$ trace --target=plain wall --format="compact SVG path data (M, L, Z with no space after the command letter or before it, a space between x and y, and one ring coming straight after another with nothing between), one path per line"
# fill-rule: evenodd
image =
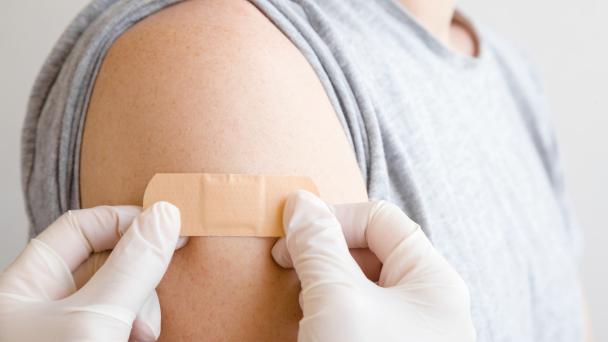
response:
M606 310L608 303L608 280L606 264L608 257L608 231L604 215L608 207L605 199L608 192L608 133L608 95L605 81L608 77L608 21L604 18L608 10L608 2L596 0L565 1L545 0L528 1L514 0L507 2L476 0L461 0L459 6L475 20L492 28L529 52L538 66L555 115L554 119L561 146L568 188L575 209L586 236L586 252L583 262L582 273L597 341L608 341L608 328ZM81 0L40 1L36 0L4 0L0 17L0 154L2 158L0 165L0 269L4 268L22 249L26 240L26 222L20 184L19 160L20 156L20 132L30 89L42 63L64 28L86 2Z

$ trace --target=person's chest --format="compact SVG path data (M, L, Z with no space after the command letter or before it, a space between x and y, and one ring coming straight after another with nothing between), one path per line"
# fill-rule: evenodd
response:
M380 148L384 154L388 199L399 204L421 225L436 247L467 281L472 295L472 308L479 325L493 325L502 320L502 325L487 328L513 332L519 338L530 336L535 327L520 325L556 313L576 309L577 297L554 299L564 294L577 292L576 274L568 226L539 149L527 123L522 107L499 72L490 68L466 75L461 73L437 72L432 68L419 67L415 71L394 69L383 76L369 82L377 87L391 85L391 91L372 93L381 134ZM551 324L569 326L568 320L576 318L574 314L555 317ZM488 330L479 333L489 334Z

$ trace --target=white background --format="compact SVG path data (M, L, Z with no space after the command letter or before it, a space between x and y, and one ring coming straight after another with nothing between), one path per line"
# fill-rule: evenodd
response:
M539 68L555 114L555 123L561 146L567 180L572 201L586 235L586 253L582 266L582 277L588 298L597 341L608 341L607 309L608 305L608 267L608 230L606 224L608 185L608 95L606 83L608 76L608 24L608 2L597 0L564 1L560 0L511 1L461 0L459 6L475 20L489 26L525 49L531 54ZM44 59L67 24L87 2L83 0L40 1L36 0L4 0L0 14L0 154L0 269L4 268L24 246L26 239L26 224L19 176L20 132L29 91Z

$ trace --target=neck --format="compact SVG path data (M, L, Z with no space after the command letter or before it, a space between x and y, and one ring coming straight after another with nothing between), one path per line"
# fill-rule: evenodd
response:
M450 40L450 36L452 21L454 13L454 0L400 0L401 2L418 21L432 34L444 43L448 44Z

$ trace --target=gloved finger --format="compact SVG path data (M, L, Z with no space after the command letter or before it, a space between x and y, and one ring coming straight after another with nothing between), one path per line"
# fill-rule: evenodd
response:
M102 308L112 308L112 312L105 313L130 324L133 322L134 316L142 306L149 295L159 283L167 268L177 244L180 230L180 219L179 210L168 202L157 202L136 218L113 250L103 266L98 270L84 287L70 298L75 301L82 300L94 303L96 311Z
M369 249L376 254L382 263L385 264L387 259L399 244L400 244L416 231L420 230L420 226L413 221L397 206L389 202L380 200L368 203L369 212L367 221L358 221L353 223L360 225L352 228L356 231L364 231L365 238L367 242Z
M160 333L160 305L156 291L153 291L144 304L137 315L131 331L130 341L156 341ZM77 288L81 288L104 263L110 254L110 251L103 252L94 254L76 269L73 274L75 283Z
M104 251L99 253L94 253L73 272L73 276L76 287L78 289L82 288L89 280L103 265L109 256L112 251Z
M383 264L379 282L380 286L389 287L406 283L411 285L418 282L423 283L432 283L444 286L464 287L462 280L456 272L438 252L432 245L420 227L405 214L400 208L393 204L385 201L378 201L373 203L371 207L365 235L370 249L376 254Z
M355 248L350 250L351 255L368 279L374 282L377 282L382 268L382 264L377 257L373 252L366 248Z
M147 299L137 315L136 319L134 320L129 341L148 342L156 341L160 335L161 323L161 310L159 300L156 291L153 291Z
M367 278L374 282L378 281L382 265L375 254L366 248L353 248L348 250L351 254L351 255L363 272ZM273 258L278 265L284 268L293 268L293 264L286 245L285 238L280 238L274 245L271 252Z
M36 299L49 300L61 299L74 292L76 288L72 276L72 271L87 258L91 252L105 250L113 247L120 235L140 211L139 207L131 206L104 206L88 209L70 211L60 217L36 238L31 240L22 253L4 273L0 280L0 287L3 291Z
M450 298L445 295L456 293L467 293L466 287L463 280L453 267L449 264L433 246L421 229L418 229L407 237L400 240L388 254L384 262L380 277L379 284L384 287L390 287L402 284L408 284L407 290L412 290L412 284L432 284L434 285L419 288L420 293L429 291L433 293L431 297L447 306ZM451 287L450 291L446 290Z
M94 253L73 272L73 276L76 289L80 289L93 275L98 270L99 270L109 256L111 251L102 251L104 252ZM189 241L188 237L180 237L177 244L176 249L177 250L185 246Z
M351 250L351 254L358 264L362 269L367 277L374 282L378 281L382 266L382 264L376 255L367 248L368 244L365 232L371 209L375 206L374 202L363 202L359 203L349 203L329 205L342 227L343 232L348 245Z
M371 253L367 248L367 242L365 236L365 229L366 229L370 211L374 204L366 202L360 203L352 203L332 205L328 204L329 207L339 221L340 225L349 249L352 256L368 278L377 282L380 273L381 265L375 254ZM272 255L275 261L280 266L284 268L292 268L293 264L285 242L285 238L281 238L274 245L272 251Z
M348 248L367 248L367 242L365 238L365 230L369 215L370 207L370 203L365 202L363 203L353 203L333 205L325 204L334 215L338 221L347 244ZM291 257L287 249L285 238L280 238L275 244L271 252L275 262L284 268L292 268L293 264ZM361 254L358 250L355 254Z
M400 242L419 229L419 226L413 221L397 206L387 201L380 200L371 202L338 204L331 206L336 217L342 226L345 237L351 248L363 248L368 247L379 259L383 264L388 256Z
M44 243L33 238L20 255L7 269L0 273L0 295L5 294L23 297L35 300L53 300L63 298L67 296L75 291L75 285L70 271L63 260L48 246Z
M189 241L189 237L187 236L180 236L178 239L178 241L175 249L178 250L185 246Z
M366 231L372 209L377 205L377 202L362 202L360 203L351 203L335 204L330 206L334 214L340 223L342 227L344 235L348 244L349 248L368 248L368 242L366 236Z
M390 286L407 280L406 276L415 277L416 275L413 265L419 266L433 262L438 255L418 225L407 216L400 208L393 204L385 201L373 201L373 202L349 204L338 204L333 206L333 210L342 227L349 246L368 247L378 258L383 265L380 278L380 284L384 286ZM425 256L424 260L420 259L421 254Z
M271 254L275 262L280 266L284 268L293 268L293 263L290 255L287 249L286 241L284 236L276 241L271 250Z
M156 341L160 334L160 320L161 318L160 305L156 291L153 291L144 304L137 315L131 331L130 341ZM77 289L81 288L105 262L110 255L110 251L103 252L94 254L77 268L73 274Z
M72 272L94 252L99 252L112 249L132 222L141 212L141 208L136 206L100 206L92 208L69 211L60 217L36 238L50 247L65 263Z
M304 290L320 282L342 282L346 279L359 278L364 280L365 276L351 256L339 223L327 205L320 199L311 193L303 190L299 190L289 195L284 208L283 221L286 236L285 243L295 269Z

